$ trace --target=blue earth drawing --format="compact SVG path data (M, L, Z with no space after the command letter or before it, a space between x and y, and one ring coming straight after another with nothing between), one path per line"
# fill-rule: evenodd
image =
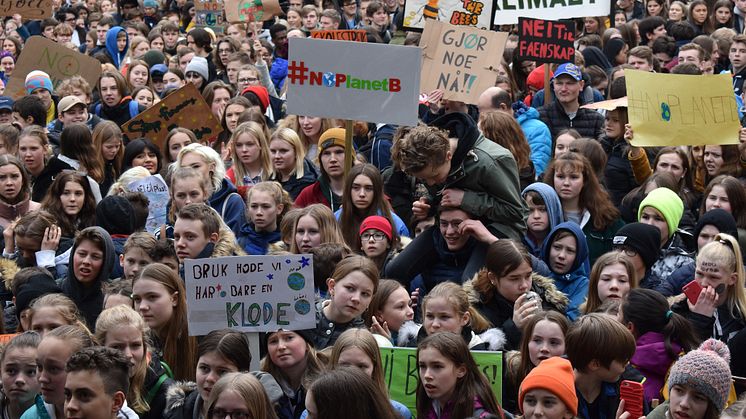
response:
M333 87L335 84L336 74L332 72L327 72L323 74L322 79L323 84L328 87Z
M294 272L289 275L287 279L288 285L292 290L298 291L303 289L305 285L305 279L303 275L297 272Z
M301 299L297 301L296 300L294 307L295 311L299 314L301 315L305 315L309 313L311 308L311 305L309 301L305 299Z

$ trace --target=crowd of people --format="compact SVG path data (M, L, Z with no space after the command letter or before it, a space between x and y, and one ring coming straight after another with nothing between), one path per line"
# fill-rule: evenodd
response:
M746 144L746 129L733 133L731 144L707 145L708 137L663 147L637 147L625 106L601 112L584 105L626 97L626 69L690 75L693 91L708 73L731 73L735 102L741 106L746 69L745 1L617 0L614 16L578 18L575 61L549 66L516 58L516 27L492 28L510 32L495 83L470 104L449 100L443 91L422 92L417 127L355 121L350 144L343 120L286 113L288 38L309 36L312 30L364 29L369 42L417 46L421 35L404 28L404 4L395 0L289 0L280 15L266 21L198 27L194 1L148 0L53 2L53 16L39 21L6 16L1 27L0 80L23 79L26 95L16 99L0 95L0 194L2 331L11 335L0 353L1 418L345 418L438 418L627 419L640 413L654 419L746 418L746 402L737 400L746 387L746 298L743 248L746 243ZM259 353L252 353L247 335L226 328L190 337L183 265L187 259L309 253L313 258L316 328L262 333ZM184 127L171 129L163 142L124 135L120 126L188 83L195 86L224 130L213 138L200 138ZM99 60L103 71L94 85L78 74L54 82L42 67L20 76L13 71L27 41L36 34ZM381 347L416 347L416 405L391 398ZM154 176L169 187L165 219L157 228L146 227L152 208L149 198L129 185ZM501 394L497 394L469 351L503 351Z

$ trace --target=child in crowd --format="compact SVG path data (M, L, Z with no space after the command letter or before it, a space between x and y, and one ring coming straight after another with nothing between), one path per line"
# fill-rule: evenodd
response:
M388 263L402 248L400 235L394 233L390 222L387 218L377 215L373 215L364 219L360 226L356 242L354 248L361 249L362 253L376 264L380 272L384 272L384 269Z
M365 327L361 316L368 308L372 298L378 289L379 273L374 263L365 257L353 255L345 258L338 263L332 275L327 281L327 285L329 292L329 299L325 301L320 301L316 304L317 316L317 325L312 338L316 349L323 349L334 344L339 335L347 329Z
M527 223L527 231L523 238L523 242L527 247L532 255L539 257L544 240L551 230L564 221L561 203L556 191L548 185L539 181L530 185L523 190L522 195L527 204L529 213Z
M591 271L588 294L586 302L582 304L580 310L585 314L595 312L605 302L610 299L621 300L633 289L638 288L638 283L635 270L633 264L623 252L613 251L603 255L597 259Z
M412 300L409 293L401 284L393 280L383 279L379 281L378 288L373 297L366 313L366 326L373 330L374 336L381 346L389 346L393 344L397 346L402 346L402 342L398 340L398 333L404 324L413 320L414 314L412 306Z
M37 348L41 339L37 333L31 332L25 332L15 336L6 344L0 357L0 364L3 393L0 399L0 409L6 418L19 418L28 409L35 404L37 399L42 399L39 395L40 385L37 376Z
M558 290L565 294L569 300L566 315L572 321L576 320L580 314L579 307L587 296L589 283L588 274L588 248L585 235L578 225L573 222L563 222L555 227L548 235L543 245L542 252L542 259L548 266Z
M201 173L190 167L183 167L173 171L169 190L170 196L170 200L167 206L167 220L165 228L167 237L173 239L173 226L176 220L176 216L183 207L189 204L207 203L210 195L210 185L209 180L203 177Z
M237 188L240 195L246 198L248 189L264 180L268 179L271 169L270 156L268 146L268 140L265 136L263 128L258 123L249 121L241 124L233 131L230 142L232 166L226 172L226 176Z
M694 349L698 343L698 338L695 336L690 322L682 316L671 311L667 301L661 294L655 291L646 289L633 289L623 300L621 307L620 319L634 335L636 340L636 350L630 361L632 365L646 377L644 385L646 403L656 399L661 400L661 391L670 367L681 355Z
M312 418L327 419L345 417L355 412L355 418L366 419L394 419L398 417L385 394L381 393L373 380L364 372L356 368L339 368L326 373L315 380L306 395L305 402L308 409L308 416ZM348 397L353 393L358 397Z
M487 380L475 363L464 340L454 333L442 332L429 336L419 343L417 350L417 361L420 379L417 386L417 416L422 418L441 417L463 418L468 417L482 418L492 414L502 417L502 411Z
M277 419L276 415L271 402L261 383L254 375L246 373L227 373L215 383L210 396L206 403L206 418L244 417L255 419Z
M247 218L249 222L243 225L237 236L238 243L247 254L254 255L263 255L267 253L270 244L281 241L279 226L283 216L293 205L287 192L276 182L266 181L255 184L247 193Z
M150 255L156 245L156 240L151 234L144 232L137 232L128 237L123 248L123 252L120 256L119 262L122 268L124 274L123 278L129 281L133 281L146 266L154 262Z
M575 391L573 369L569 361L558 356L554 356L543 361L532 370L521 383L519 394L519 406L524 419L537 419L541 418L552 419L572 419L578 415L578 398Z
M33 301L30 307L29 320L29 329L37 333L42 337L56 328L66 325L73 325L82 329L87 329L85 322L75 303L68 297L60 293L51 293L43 296Z
M206 204L188 204L179 211L174 227L174 243L179 261L183 269L183 264L186 259L199 259L224 256L243 255L243 251L238 245L232 231L224 224L223 220L217 212Z
M566 341L567 356L574 368L576 392L579 400L578 417L585 419L606 417L610 418L615 417L620 398L618 383L629 361L635 352L635 340L632 334L617 320L605 314L592 313L581 317L571 328L567 334Z
M290 243L289 251L294 254L309 253L315 248L324 243L344 243L344 241L339 225L330 209L326 206L321 204L314 204L299 210L293 229L294 235Z

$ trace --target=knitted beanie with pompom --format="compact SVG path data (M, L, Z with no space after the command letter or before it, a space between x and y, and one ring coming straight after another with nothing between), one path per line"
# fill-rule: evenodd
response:
M731 374L729 365L730 359L730 353L726 344L718 340L709 339L701 344L699 348L684 355L671 367L668 383L669 390L676 385L687 386L703 394L712 402L718 413L722 412L729 395L731 383Z

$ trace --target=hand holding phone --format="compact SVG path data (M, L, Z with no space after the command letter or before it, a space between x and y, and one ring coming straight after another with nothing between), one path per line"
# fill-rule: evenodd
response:
M696 304L699 298L701 292L703 288L696 279L691 281L682 287L682 290L692 305Z
M644 390L643 385L638 382L627 380L625 380L620 383L620 399L624 401L624 410L629 413L631 418L639 418L643 416Z

